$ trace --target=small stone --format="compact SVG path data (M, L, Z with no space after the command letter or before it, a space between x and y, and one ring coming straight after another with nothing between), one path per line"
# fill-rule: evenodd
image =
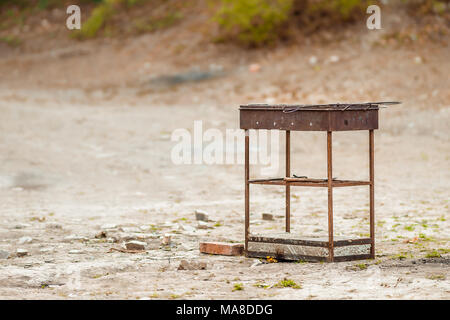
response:
M161 244L164 245L170 245L171 241L171 235L169 234L165 234L162 239Z
M209 215L206 211L200 210L195 210L195 214L197 222L198 221L208 221L209 219Z
M152 240L149 242L147 242L146 250L156 250L160 248L161 242L158 240Z
M39 250L41 253L53 252L54 250L54 248L43 248Z
M20 249L20 248L16 250L16 253L18 257L22 257L27 255L29 254L27 250L23 249Z
M338 57L340 56L332 55L329 60L332 64L333 63L339 62L340 58Z
M208 229L208 227L209 227L207 223L203 221L198 221L198 225L197 228L200 229Z
M274 218L272 214L267 213L263 213L262 215L262 219L265 220L274 220Z
M120 228L119 229L119 230L127 233L139 233L143 231L140 228L136 227L122 227Z
M172 228L176 225L173 223L167 222L163 224L158 227L165 228Z
M309 59L309 64L312 65L316 65L318 61L318 58L315 56L311 56Z
M79 241L86 241L89 240L85 237L76 235L69 235L64 238L64 242Z
M107 237L107 233L106 231L102 231L98 233L95 235L96 240L97 239L102 239Z
M48 223L46 226L46 228L51 229L62 229L62 225L57 223Z
M254 268L255 267L264 264L259 260L255 261L250 267L250 268Z
M160 237L160 235L155 233L140 233L142 234L137 234L139 237L139 239L159 239Z
M249 66L249 71L255 73L255 72L259 72L261 70L261 66L259 64L255 63L251 64Z
M107 230L110 229L116 229L117 227L117 225L115 224L105 224L101 226L101 229Z
M197 262L193 261L181 260L180 263L179 268L178 266L177 270L205 270L207 266L208 265L204 262Z
M193 227L188 225L183 224L179 224L178 226L178 230L183 231L190 232L194 232L197 230Z
M146 242L134 241L130 241L126 243L125 244L126 249L131 250L145 250L145 248L147 244Z
M84 253L80 250L71 250L70 249L69 254L79 254Z
M242 255L244 248L243 244L236 243L214 242L204 242L200 243L199 249L201 253L214 254L220 255L235 256Z
M128 241L137 240L137 236L136 238L135 234L123 233L118 234L117 236L120 240L121 241Z
M121 241L141 240L150 239L158 239L159 237L160 236L152 233L120 233L118 236Z
M143 225L139 227L141 229L139 230L145 231L149 231L151 228L151 226L147 225Z
M22 237L21 237L18 242L18 244L25 244L30 243L34 240L30 237L26 236Z
M417 55L414 59L414 62L417 64L421 64L423 61L422 57L418 56Z
M8 259L10 255L10 253L9 252L4 250L0 250L0 259Z
M30 224L22 223L18 224L13 227L16 229L23 229L31 226Z

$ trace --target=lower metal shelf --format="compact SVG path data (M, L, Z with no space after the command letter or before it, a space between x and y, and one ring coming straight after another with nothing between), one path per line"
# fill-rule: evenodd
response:
M293 186L319 187L328 187L328 179L322 179L300 178L286 177L284 178L277 178L259 179L255 179L249 180L250 185L251 184L275 185L286 186L286 185ZM331 183L332 187L360 186L367 185L371 185L370 181L344 180L333 179Z
M279 233L275 234L250 234L248 241L248 248L246 253L248 257L263 258L272 257L279 260L304 261L326 261L329 257L329 243L327 238L307 237L292 233ZM370 251L372 243L370 238L351 239L341 238L336 238L333 242L334 261L346 261L366 259L371 259Z

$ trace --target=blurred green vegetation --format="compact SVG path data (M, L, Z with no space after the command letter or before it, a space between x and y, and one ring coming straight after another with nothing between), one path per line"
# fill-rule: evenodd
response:
M221 3L213 18L219 25L222 31L222 36L221 40L234 39L241 43L257 46L274 40L283 24L288 20L292 5L294 0L220 0Z
M153 32L159 30L165 29L170 27L180 20L184 16L180 12L176 11L168 11L165 15L158 17L148 17L135 20L133 26L135 30L139 33Z
M12 47L16 47L20 46L22 42L19 38L12 36L6 36L4 37L0 37L0 43L5 43L9 46Z
M381 5L381 1L369 0L208 0L212 8L210 21L205 23L208 29L212 23L217 26L219 32L216 40L222 42L230 42L251 47L261 46L282 39L290 38L295 30L307 35L322 29L335 29L341 26L363 20L366 15L366 10L369 5L376 4ZM71 4L76 4L83 6L82 23L82 29L69 33L74 37L80 39L88 39L100 36L153 32L171 27L183 19L181 7L186 3L196 3L196 0L183 1L169 0L0 0L0 30L7 30L12 27L22 27L26 19L35 12L57 8L64 8ZM412 15L419 17L431 15L440 15L448 22L450 6L450 0L391 0L388 5L394 4L405 8ZM1 41L12 44L17 43L8 38Z
M450 0L402 0L403 4L407 5L411 12L417 15L424 15L435 14L442 15L450 10Z
M305 10L305 14L309 16L318 14L323 15L336 16L340 19L344 21L351 20L354 14L365 13L366 8L375 1L357 0L318 0L314 1L300 0L296 0L298 1L307 3Z
M220 5L213 18L219 25L221 32L220 41L227 40L250 46L257 46L271 42L278 38L282 37L286 32L288 25L308 31L314 31L321 27L331 27L348 22L355 21L357 17L364 15L367 7L371 2L367 0L220 0Z
M82 25L81 30L74 32L73 36L79 39L87 39L96 37L101 29L105 29L105 34L109 34L114 29L111 25L108 29L107 24L119 13L135 6L142 5L146 3L150 3L150 0L103 0L93 9L89 17ZM182 16L181 12L171 9L167 9L162 16L154 16L151 11L143 17L135 17L129 20L127 24L132 31L138 33L152 32L158 30L167 28L175 24ZM156 4L156 0L152 0L152 4ZM159 1L159 3L168 2L166 1Z
M382 6L380 1L368 0L214 0L219 3L212 20L218 23L220 30L220 35L216 40L234 42L250 47L263 45L278 39L288 37L290 30L299 30L305 34L311 34L320 29L335 29L341 26L363 20L366 15L366 10L369 5L376 4ZM413 15L419 16L436 15L442 15L446 14L445 19L449 17L448 13L450 9L450 0L394 0L389 3L403 7Z
M82 24L81 30L74 32L73 36L80 39L86 39L95 37L99 31L113 14L116 6L125 0L105 0L93 9L90 16L87 21Z

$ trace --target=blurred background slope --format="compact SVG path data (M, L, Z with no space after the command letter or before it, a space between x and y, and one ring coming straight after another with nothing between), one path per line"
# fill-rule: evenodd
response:
M191 0L184 1L166 0L91 0L69 1L47 0L25 1L0 0L0 82L7 87L79 88L88 93L101 89L101 96L111 98L122 92L130 92L137 96L175 104L180 99L187 101L194 96L183 90L212 89L215 101L264 101L277 98L280 102L305 101L321 102L339 100L359 100L393 98L408 98L411 88L418 85L427 86L427 97L441 105L450 98L445 86L448 72L449 0L407 0L391 1L345 0ZM65 26L67 5L76 3L81 7L82 30L68 30ZM368 30L366 26L366 7L374 3L381 7L382 30ZM352 87L353 83L361 85L353 87L352 96L343 95L346 86ZM201 96L206 103L210 98L207 90ZM249 76L253 84L260 82L264 87L248 84ZM390 93L393 87L400 92ZM388 80L391 85L380 85ZM216 90L222 90L218 97Z

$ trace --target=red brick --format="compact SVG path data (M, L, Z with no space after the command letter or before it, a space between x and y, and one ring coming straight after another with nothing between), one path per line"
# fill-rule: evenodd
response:
M201 253L232 256L237 256L242 255L244 249L244 245L242 244L236 243L214 242L201 242L199 248Z

